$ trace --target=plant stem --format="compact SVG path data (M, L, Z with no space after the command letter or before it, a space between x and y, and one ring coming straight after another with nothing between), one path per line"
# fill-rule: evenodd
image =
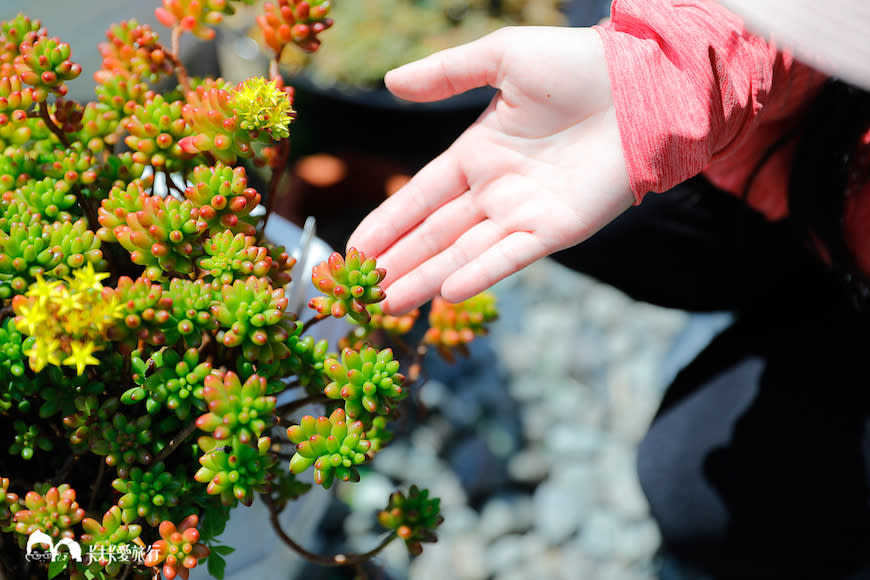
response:
M265 214L262 221L261 232L265 232L265 229L274 206L274 201L277 196L286 171L286 166L290 156L290 139L284 139L276 144L277 153L276 158L271 168L272 172L268 186L265 204Z
M178 79L184 93L191 91L190 80L185 67L179 58L180 46L180 38L183 31L180 26L173 26L171 36L171 50L165 53L175 69L175 73Z
M280 511L274 505L270 497L264 494L260 497L270 510L270 522L277 535L285 544L305 559L310 562L326 567L355 566L369 560L375 556L397 537L396 532L391 532L374 548L368 552L356 554L338 554L331 556L322 555L307 550L285 533L278 518Z
M284 404L277 408L276 408L275 412L277 416L284 416L310 404L323 403L330 401L331 399L325 395L312 395L304 398L294 400Z
M105 472L106 464L104 460L100 460L97 476L92 486L87 508L87 512L91 512L93 509Z
M132 562L128 562L124 569L124 573L120 576L119 580L126 580L132 570Z
M155 458L152 463L153 466L164 460L197 428L195 422L191 422L180 432L173 438L165 448L161 450L159 454Z
M49 112L47 103L44 101L39 104L39 116L45 123L50 131L56 135L64 147L69 147L70 143L66 135L61 128L57 126L55 122L52 120Z
M327 316L316 316L308 320L304 323L300 334L303 334L316 324L318 322L327 318L328 318L328 314Z
M56 476L53 481L52 485L55 486L59 485L65 480L69 473L75 460L79 457L73 454L69 454L63 464L58 471Z

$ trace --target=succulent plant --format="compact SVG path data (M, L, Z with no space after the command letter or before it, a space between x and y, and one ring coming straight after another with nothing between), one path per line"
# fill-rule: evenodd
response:
M443 522L443 518L440 514L440 498L429 498L429 490L412 485L407 495L399 491L391 494L387 507L378 514L378 520L385 528L395 531L398 536L404 540L408 549L411 554L419 554L422 550L421 542L433 542L437 540L433 530Z
M73 538L78 528L92 559L63 567L73 580L188 576L189 570L210 553L208 573L220 579L228 547L215 543L227 524L230 507L261 496L273 515L312 486L297 475L313 465L315 482L323 486L359 479L358 469L391 439L388 421L405 395L404 378L384 340L395 342L414 325L415 315L393 318L381 312L383 269L355 249L317 266L312 277L324 294L310 304L318 313L303 322L289 307L286 291L295 262L286 249L265 238L266 222L285 178L294 118L294 90L279 76L277 57L266 76L232 84L222 79L193 77L178 53L184 32L210 37L213 26L246 0L163 0L156 16L171 28L166 46L152 27L130 20L111 26L99 48L102 64L94 74L95 95L86 105L67 97L67 82L81 73L69 46L23 15L0 23L0 296L0 422L6 441L0 463L16 470L0 480L0 531L16 541L1 539L0 566L11 577L54 577L59 566L25 561L26 536L40 529L54 538ZM279 0L268 8L265 28L282 55L289 44L316 50L321 32L330 26L331 0ZM327 341L308 331L329 314L356 322L358 348L333 354ZM325 404L324 418L305 417L283 434L279 429L302 404ZM239 159L250 159L267 189L256 191ZM305 393L278 406L279 397L298 387ZM292 444L297 448L288 465L279 455ZM89 517L76 501L76 489L83 493ZM150 554L145 557L145 543L158 537Z
M173 72L172 62L159 42L159 35L149 25L138 23L134 18L120 23L111 25L106 32L107 42L99 43L97 47L103 59L102 71L114 73L103 75L98 73L96 79L100 84L110 77L129 79L140 79L147 83L154 83L162 76Z
M255 492L267 492L269 488L268 477L269 470L274 462L274 458L269 451L271 444L270 437L260 437L254 446L242 443L238 438L232 438L226 445L210 437L201 437L198 444L206 452L198 459L202 467L193 475L197 482L207 484L207 494L219 496L224 505L234 505L237 500L245 505L251 505Z
M424 336L423 342L437 348L445 358L452 359L452 350L458 350L465 353L468 344L480 335L486 334L486 324L496 319L498 315L495 298L491 292L484 292L459 303L450 303L439 297L433 299L429 317L429 327Z
M8 477L0 477L0 528L5 528L10 525L14 513L20 508L18 495L9 491L11 482Z
M197 529L198 521L198 516L194 514L183 519L177 526L169 521L164 521L159 524L158 529L160 539L154 542L152 549L146 557L144 564L150 567L156 567L162 564L161 570L166 580L173 580L177 575L186 580L189 576L189 571L197 565L198 561L208 556L209 548L199 542L200 535Z
M290 336L291 322L283 316L289 301L282 288L275 289L264 279L251 276L244 280L238 280L222 286L220 297L212 306L211 310L221 327L216 339L228 348L240 347L245 358L252 363L258 362L267 366L289 357L291 353L285 343Z
M264 13L258 17L257 21L263 35L265 44L274 51L276 55L280 56L286 46L292 42L308 52L315 52L320 44L318 35L333 25L332 19L327 17L331 7L331 0L277 0L276 4L268 1L264 5Z
M139 341L154 346L163 346L166 342L166 336L162 329L171 316L172 299L160 284L146 278L138 278L134 280L123 275L118 281L115 293L118 303L124 307L124 315L120 322L108 331L108 337L126 351L131 353L137 346Z
M209 26L219 24L225 15L230 15L235 12L230 0L163 0L162 7L156 9L155 14L160 23L170 28L179 27L190 32L203 39L212 39L215 33ZM251 4L254 0L239 0L246 4Z
M292 354L283 363L284 374L296 376L299 383L311 392L322 393L329 379L324 370L324 365L329 352L329 345L325 338L317 341L311 336L302 336L304 324L293 320L290 335L285 343Z
M34 39L25 39L19 45L19 54L15 59L13 65L15 71L20 77L23 82L35 88L37 92L41 91L54 93L61 96L65 95L68 90L64 82L77 78L81 73L81 66L70 60L71 47L57 38L38 37Z
M34 424L27 425L23 420L18 420L13 423L13 427L15 431L12 442L9 447L9 453L15 455L20 455L22 459L29 460L33 458L36 449L40 449L44 451L51 451L54 446L51 440L42 435L40 428Z
M221 284L230 284L236 279L245 279L250 276L263 277L268 274L272 266L272 260L267 248L256 245L256 237L242 234L233 235L230 230L225 230L206 240L203 246L205 255L198 260L198 267L208 273L208 277Z
M361 324L367 324L371 318L366 305L381 301L385 298L385 294L378 284L383 280L386 274L385 270L377 267L375 259L366 257L363 253L353 248L349 248L345 259L337 252L333 252L327 260L315 266L312 272L312 280L315 286L324 295L310 299L309 306L323 317L331 315L337 318L343 318L346 314Z
M191 129L192 135L182 139L179 144L187 154L210 153L218 162L230 165L234 165L238 157L248 158L253 156L252 139L249 131L242 129L232 104L233 93L231 88L219 83L208 83L197 87L187 94L187 101L182 110L183 117Z
M299 425L293 425L287 429L287 435L290 441L296 444L296 453L291 457L290 468L291 473L299 474L314 465L314 481L328 490L336 478L344 481L359 481L359 474L356 467L368 461L367 453L372 445L365 437L364 426L361 421L347 422L345 411L339 408L333 411L330 416L315 418L309 414L302 418Z
M183 102L179 100L168 102L159 94L149 99L143 104L134 105L132 113L121 123L129 134L125 139L125 143L133 152L133 160L138 163L149 164L156 169L174 172L184 167L185 161L182 157L182 150L178 142L190 134L190 130L183 118L181 112Z
M199 250L195 244L199 236L207 227L206 222L199 217L199 211L190 200L181 201L171 196L165 198L153 195L141 198L143 209L128 213L125 217L126 224L115 227L112 232L120 244L130 252L130 259L134 263L145 267L144 276L154 280L160 279L166 272L175 272L187 275L193 271L195 259Z
M201 165L194 168L191 175L190 184L185 191L185 197L190 200L199 208L200 216L208 224L209 234L215 234L228 230L235 234L239 233L249 236L255 235L254 220L250 214L260 201L261 195L253 188L248 187L246 172L243 166L234 168L220 163L211 166Z
M105 513L100 521L90 518L84 518L81 523L84 532L79 539L84 546L88 548L88 553L94 556L94 561L89 562L90 566L99 566L110 577L116 576L126 564L115 557L121 555L133 544L137 541L141 544L140 536L142 529L140 525L123 522L121 508L114 504Z
M82 267L86 263L91 263L99 270L104 270L105 264L100 247L100 241L88 227L86 220L81 219L71 222L33 223L34 224L12 223L8 233L0 231L0 297L7 298L15 294L20 294L41 275L59 278L66 276L74 269Z
M151 418L148 414L131 421L124 413L116 413L108 422L104 422L100 425L101 429L91 441L89 448L93 454L104 456L106 464L117 469L118 474L123 478L127 475L131 467L137 464L147 465L152 462L153 456L151 445L154 436L150 430Z
M344 400L344 408L349 418L362 420L365 425L370 424L373 415L390 415L394 410L394 404L407 396L407 392L402 386L405 377L398 372L400 365L389 348L378 351L369 345L358 351L348 348L343 349L340 361L334 358L327 358L324 364L324 371L333 380L324 388L324 393L332 399Z
M14 528L21 538L25 538L35 531L41 531L56 540L63 537L74 538L74 532L72 528L82 520L85 515L85 510L80 507L76 500L76 492L67 484L62 484L56 487L51 487L43 495L34 491L29 491L23 499L24 508L16 512L13 517Z
M140 352L136 351L131 355L134 372L133 378L137 386L127 390L121 398L122 403L133 404L144 400L148 414L155 414L164 406L174 412L179 419L185 420L193 409L205 410L206 405L203 395L204 380L212 371L212 364L207 361L200 362L198 352L194 347L185 351L183 355L172 349L161 349L152 354L147 360L143 361Z
M253 444L274 422L275 397L266 395L267 387L266 379L253 373L243 384L234 372L228 371L222 375L212 374L205 376L202 395L207 403L209 412L199 417L196 421L197 427L212 434L215 439L223 440L234 437L244 444Z
M150 526L156 526L161 521L170 516L172 508L180 503L181 484L177 476L165 470L165 465L161 462L153 465L146 471L140 467L133 467L125 477L119 477L112 482L112 487L122 494L117 503L120 513L120 518L123 523L131 524L141 518L145 520Z

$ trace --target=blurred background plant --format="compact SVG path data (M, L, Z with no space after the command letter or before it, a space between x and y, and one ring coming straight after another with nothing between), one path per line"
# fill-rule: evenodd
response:
M332 14L343 26L330 35L331 50L314 53L286 52L281 59L282 68L289 76L303 72L316 85L327 87L338 84L363 88L381 87L384 73L391 69L439 50L467 42L507 25L567 25L567 17L562 9L565 0L369 0L362 2L351 0L333 0ZM263 39L259 28L250 28L250 35L262 44Z

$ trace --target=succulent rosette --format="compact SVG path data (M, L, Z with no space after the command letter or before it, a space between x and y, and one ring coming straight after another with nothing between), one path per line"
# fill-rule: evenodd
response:
M498 315L495 296L490 292L484 292L459 303L450 303L439 297L433 299L429 317L429 328L424 335L423 342L436 347L445 358L452 359L451 350L458 350L463 353L467 351L467 345L477 337L487 333L486 324L496 319Z
M202 396L207 404L209 412L199 417L196 421L197 427L212 434L215 439L220 440L235 438L244 444L253 444L275 421L274 410L277 398L267 395L267 380L255 374L251 375L243 383L235 373L229 371L221 375L215 373L205 376Z
M28 118L28 113L37 104L44 101L47 96L45 91L39 91L32 87L27 86L17 74L9 76L0 76L0 126L11 124L18 126L25 124Z
M51 451L54 447L52 441L44 437L39 427L34 424L27 424L21 420L13 422L13 428L15 432L11 443L8 449L10 454L15 455L20 455L22 459L29 460L33 458L37 449L44 451Z
M107 197L103 199L98 210L98 220L101 227L97 232L98 237L104 242L117 242L113 232L115 228L126 224L126 218L128 214L140 211L144 208L144 199L149 195L147 191L154 181L150 179L144 180L134 179L122 187L118 185L113 186L110 190Z
M150 429L152 420L148 414L132 420L122 413L117 413L107 422L103 422L100 426L100 430L92 440L89 446L91 452L97 455L105 456L105 461L108 466L115 468L121 477L125 477L134 465L148 465L153 459L152 445L154 438Z
M138 350L131 355L134 372L133 378L137 386L127 390L121 398L124 404L134 404L144 400L147 412L155 415L164 405L180 419L187 419L193 409L205 410L206 404L203 395L203 388L206 377L213 372L212 365L208 360L200 362L198 351L194 348L189 348L181 355L173 349L161 349L152 354L147 360L143 360Z
M286 343L292 355L283 362L282 370L289 375L295 375L300 384L313 393L322 393L325 386L329 382L329 378L324 371L326 359L329 355L329 342L324 339L316 340L311 336L302 336L304 324L298 321L292 321L291 332Z
M372 445L365 437L364 426L361 421L353 421L349 423L344 410L339 408L334 410L329 417L304 416L298 425L293 425L287 429L288 439L296 445L296 452L292 457L290 463L290 471L295 474L301 473L314 465L314 481L325 488L330 488L336 478L343 481L359 481L359 474L356 467L366 462L370 458L366 455Z
M90 263L98 270L104 270L106 265L100 246L100 241L83 218L72 222L33 223L29 224L20 222L12 223L9 227L9 232L0 232L0 297L7 298L15 294L21 294L41 275L49 277L61 278L67 275L73 270Z
M215 31L210 27L218 24L223 20L224 16L233 14L235 11L230 0L163 0L162 7L156 9L155 14L159 22L165 26L172 28L177 27L190 32L200 38L207 40L214 37ZM236 0L250 5L254 0Z
M245 505L251 505L255 492L267 492L269 488L268 479L269 470L275 461L273 456L269 451L272 440L268 437L262 437L257 440L255 446L243 443L236 438L232 438L226 445L210 437L200 437L199 445L205 453L198 459L202 467L193 475L197 482L207 484L206 490L209 495L219 496L223 504L229 506L238 501Z
M232 89L224 83L211 82L201 85L187 93L186 102L182 110L183 118L191 129L192 135L182 139L179 144L187 154L209 153L219 162L229 165L234 165L238 157L247 158L254 156L251 133L241 127L232 103L233 97Z
M382 301L386 295L379 285L386 275L385 269L377 267L375 258L368 258L361 252L353 248L349 248L345 259L337 252L333 252L327 260L315 266L312 272L312 280L315 286L324 295L310 299L309 306L322 317L331 315L339 319L347 315L361 324L367 324L371 317L366 305Z
M18 495L9 491L11 482L8 477L0 477L0 528L4 528L10 525L13 513L20 508Z
M407 392L402 386L405 377L399 372L399 362L393 359L392 350L388 348L380 351L368 346L359 351L348 348L342 350L341 359L327 358L324 364L324 370L332 380L323 391L329 398L344 400L344 408L349 418L362 420L365 425L370 424L373 415L390 415L394 410L394 404L407 396Z
M103 516L100 521L90 518L84 518L81 523L85 533L80 536L79 540L95 558L88 564L99 566L110 577L116 577L126 563L116 558L135 544L145 546L139 538L142 528L139 524L123 523L121 508L114 504Z
M159 43L159 36L149 25L138 23L134 18L117 24L112 24L106 32L107 42L99 43L97 47L103 59L102 69L95 77L100 84L110 77L133 79L140 79L148 83L153 83L163 75L170 74L173 70L173 66L165 50Z
M50 91L61 96L65 95L68 90L64 82L77 78L81 72L81 66L70 60L71 50L70 46L56 38L42 37L37 37L33 39L25 39L19 45L19 53L13 63L14 70L20 77L24 83L33 87L39 91Z
M255 234L254 220L250 215L261 199L260 194L253 188L248 187L246 172L243 166L233 168L219 162L211 166L202 165L195 167L191 173L190 184L185 191L185 197L193 202L198 207L201 217L208 225L209 233L216 234L228 230L234 233L240 233L250 236Z
M199 346L204 336L219 328L219 323L211 313L211 308L220 293L218 284L213 284L201 279L193 281L182 278L173 278L169 284L169 288L165 292L171 301L170 316L161 327L167 339L167 344L176 344L179 339L183 339L186 346Z
M286 45L294 43L307 52L316 51L320 45L319 34L332 26L333 22L328 16L331 6L331 0L277 0L277 3L269 2L264 3L264 13L256 18L267 46L280 56Z
M267 248L256 245L256 237L242 234L233 235L231 231L226 230L211 237L204 242L203 247L205 255L198 260L198 266L219 284L230 284L236 279L245 279L250 276L263 277L269 273L272 267L272 259Z
M181 489L181 484L176 475L165 470L165 465L161 462L150 467L147 471L140 467L133 467L126 475L113 480L112 487L121 494L117 504L120 511L119 515L122 522L130 524L142 518L151 526L157 526L159 522L171 516L172 508L180 503Z
M181 201L171 196L165 198L153 195L142 198L143 209L128 213L125 218L126 224L115 227L113 233L121 245L130 252L130 259L134 263L145 267L144 275L154 280L161 278L166 272L177 272L183 275L192 272L198 249L195 242L208 225L199 216L199 211L190 200Z
M435 542L437 538L433 530L443 522L443 518L440 514L440 498L429 498L429 490L412 485L407 495L399 491L391 494L387 507L378 514L378 520L385 528L395 531L398 536L404 540L410 553L416 555L422 551L421 542Z
M190 570L196 566L200 560L208 556L210 548L199 542L200 536L197 526L199 522L197 515L190 515L182 520L177 526L169 521L164 521L159 524L158 529L160 539L154 542L152 549L145 558L144 565L157 568L162 564L161 570L166 580L173 580L177 576L186 580L189 576Z
M31 180L13 191L3 194L3 202L21 201L29 210L36 212L48 218L55 219L59 218L69 220L73 217L66 211L75 206L77 199L75 194L71 192L72 187L70 183L49 177L39 180Z
M56 540L62 538L75 538L73 526L77 525L85 516L85 510L81 508L76 500L76 492L67 483L49 488L43 495L34 491L29 491L23 499L24 508L16 512L13 517L14 528L22 540L26 539L30 534L36 531L41 531Z
M240 347L244 358L253 363L260 363L268 367L291 356L285 341L290 337L292 321L283 315L289 301L282 288L273 289L267 280L252 276L244 280L238 280L222 286L220 297L212 306L211 311L220 324L222 329L217 333L217 340L229 348Z
M121 320L106 334L112 341L118 344L123 351L130 352L137 348L139 341L152 346L163 346L167 341L163 329L171 317L172 299L160 283L141 277L134 280L123 275L119 280L114 291L118 303L123 307Z
M172 172L183 168L185 163L179 141L190 134L190 130L182 116L183 101L179 100L169 102L161 95L155 95L144 103L135 105L131 114L121 123L129 134L125 139L125 143L133 152L133 160L138 163L148 164L156 169Z
M20 54L19 46L25 42L32 44L37 37L46 35L45 30L41 26L41 22L30 18L23 14L19 14L15 17L7 21L0 22L0 63L11 64L16 56Z
M92 184L96 181L100 168L100 164L96 156L80 143L74 143L65 149L55 149L48 154L40 157L39 169L47 178L51 178L64 183L72 189L64 193L72 196L66 200L68 205L65 209L71 208L76 200L73 188L77 185L87 186Z

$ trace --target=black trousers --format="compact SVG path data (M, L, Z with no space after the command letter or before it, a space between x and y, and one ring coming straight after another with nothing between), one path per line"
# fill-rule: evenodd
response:
M736 320L674 379L638 451L638 474L663 538L664 550L715 578L814 579L863 578L870 561L870 347L867 319L858 315L832 275L796 239L788 222L770 223L732 196L718 191L699 178L666 193L652 194L589 240L553 256L562 263L618 287L636 299L687 310L732 310Z

